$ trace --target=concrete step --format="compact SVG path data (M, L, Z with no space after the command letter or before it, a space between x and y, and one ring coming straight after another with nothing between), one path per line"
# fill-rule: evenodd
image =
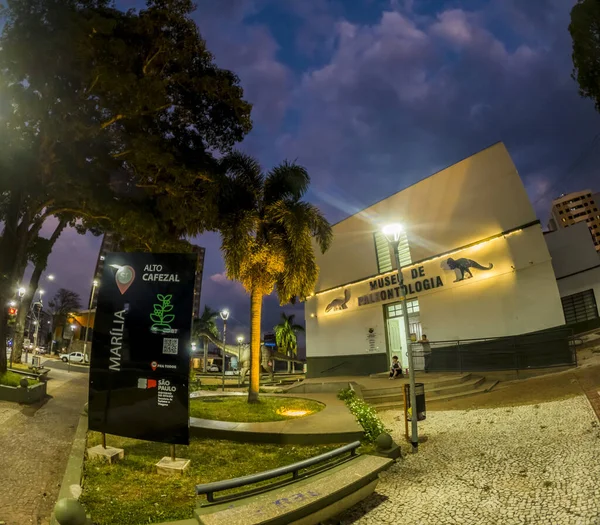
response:
M466 378L466 380L459 383L454 382L449 384L441 384L437 383L429 384L425 384L425 391L430 395L441 395L468 390L478 387L486 378L479 376L472 376L470 373ZM403 393L403 385L399 385L394 387L378 389L362 390L363 398L368 402L384 397L388 397L392 396L394 399L398 396L402 397Z
M492 390L497 385L499 381L493 380L488 380L481 384L477 388L461 392L444 395L430 396L426 396L426 404L435 403L471 396L488 392ZM398 401L394 401L373 405L377 411L389 410L393 409L398 410L403 410L403 400Z
M462 383L431 389L425 387L427 399L432 398L436 398L440 396L449 396L476 389L485 382L485 377L471 377L470 380ZM403 402L403 389L399 388L387 389L386 393L375 395L371 395L371 391L362 391L365 402L375 406L392 402Z
M425 389L426 391L443 388L448 386L459 385L467 382L473 379L473 375L469 373L468 374L458 375L455 377L450 377L425 383ZM407 380L397 380L400 384L394 382L390 387L375 388L370 389L364 388L361 389L364 397L370 397L382 395L389 395L394 393L403 391L403 384L407 382ZM424 382L422 377L417 377L416 382Z

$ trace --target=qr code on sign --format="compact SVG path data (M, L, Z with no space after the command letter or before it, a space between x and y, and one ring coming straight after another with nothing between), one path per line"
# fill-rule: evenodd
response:
M163 354L177 355L178 353L178 339L176 338L164 338L163 341Z

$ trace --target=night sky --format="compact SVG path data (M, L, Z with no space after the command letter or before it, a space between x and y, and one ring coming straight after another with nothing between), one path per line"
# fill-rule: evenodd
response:
M591 101L579 98L576 82L571 79L571 43L568 26L572 0L473 0L457 1L425 0L201 0L194 16L219 67L231 69L239 76L247 98L253 105L254 130L239 147L257 157L266 169L286 158L306 165L313 180L308 199L319 206L333 223L501 139L506 145L522 177L540 219L546 225L550 200L561 193L587 188L600 191L597 169L600 153L593 142L600 120ZM195 240L207 250L202 294L204 305L230 308L232 335L249 335L249 299L240 284L226 280L217 234L206 234ZM57 280L45 288L50 296L61 285L87 296L101 239L66 231L50 257L49 270ZM278 300L271 296L265 300L263 330L270 330L279 318ZM144 1L117 1L120 8L141 7ZM285 307L303 321L303 307Z

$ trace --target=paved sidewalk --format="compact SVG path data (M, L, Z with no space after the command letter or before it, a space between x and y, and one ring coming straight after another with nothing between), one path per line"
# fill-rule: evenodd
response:
M427 419L419 424L420 432L430 438L419 447L418 454L409 454L384 473L374 495L337 518L341 525L374 525L389 524L440 525L598 525L600 521L600 456L598 452L600 426L585 397L581 395L569 399L533 405L487 409L442 411L427 414ZM397 442L408 448L403 439L403 424L396 419L402 416L398 411L388 411L381 414Z
M4 521L8 525L47 525L58 493L80 413L87 398L88 374L72 373L52 369L48 383L48 394L52 397L40 409L40 405L22 406L12 403L0 402L0 473L1 478L0 503L0 522Z

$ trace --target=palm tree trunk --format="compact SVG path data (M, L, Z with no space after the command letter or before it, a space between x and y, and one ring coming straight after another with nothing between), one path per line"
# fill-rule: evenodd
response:
M287 366L287 373L290 374L291 374L292 370L292 362L290 361L288 361ZM290 350L287 351L287 356L291 358L292 356L292 351Z
M251 295L251 361L250 384L248 396L248 403L258 403L260 378L261 356L261 323L262 295L257 289L253 289Z
M208 339L207 337L203 337L204 347L203 370L203 373L206 373L207 369L207 365L208 345Z

